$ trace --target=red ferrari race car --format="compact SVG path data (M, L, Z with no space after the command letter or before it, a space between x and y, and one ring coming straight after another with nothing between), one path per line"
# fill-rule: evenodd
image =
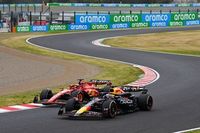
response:
M50 105L54 104L59 105L65 104L68 99L75 97L77 98L79 102L83 102L84 100L88 100L92 97L98 97L100 93L102 87L105 91L107 87L110 88L112 84L111 81L107 80L91 80L87 82L86 83L83 79L79 79L79 80L78 84L76 84L70 85L68 89L64 89L56 94L53 94L52 90L48 89L45 89L41 91L39 98L40 98L40 102L44 105ZM38 96L35 96L33 101L34 103L38 103L39 101ZM103 87L101 86L104 85Z

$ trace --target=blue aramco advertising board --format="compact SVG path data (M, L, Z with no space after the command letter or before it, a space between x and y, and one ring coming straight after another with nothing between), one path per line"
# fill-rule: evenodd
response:
M200 20L189 20L184 22L186 23L183 25L188 26L199 25L200 24Z
M97 15L99 14L95 15L91 15L87 14L85 15L76 15L75 19L75 23L78 24L105 24L110 22L110 15L105 15L107 14L103 15Z
M90 25L86 24L71 24L68 26L68 30L90 30Z
M31 26L31 32L47 32L48 30L48 26L44 25L46 26L33 26L35 25Z
M117 24L112 24L110 25L110 29L121 29L130 28L130 23L115 23Z
M159 14L160 13L156 13L154 14L142 14L142 22L149 22L151 28L152 27L164 27L168 26L171 19L171 14L167 13Z

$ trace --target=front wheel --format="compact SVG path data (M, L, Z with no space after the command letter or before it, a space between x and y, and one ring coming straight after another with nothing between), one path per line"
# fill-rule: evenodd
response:
M84 98L84 93L81 91L74 91L71 93L71 97L75 97L78 98L78 101L83 102L85 97Z
M70 98L72 99L67 100L65 106L65 112L67 112L79 109L80 107L80 103L74 98Z
M40 94L40 100L42 101L46 99L50 99L53 95L52 91L48 89L46 89L42 90L42 92Z
M108 118L114 118L116 116L117 108L116 104L114 100L107 100L103 102L102 107L103 117Z

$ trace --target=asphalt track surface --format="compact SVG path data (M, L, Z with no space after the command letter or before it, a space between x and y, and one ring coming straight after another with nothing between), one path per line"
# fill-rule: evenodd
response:
M191 28L157 29L126 30L116 31L90 32L50 36L31 39L30 42L37 44L37 45L59 50L81 54L104 58L134 63L150 67L158 71L161 77L158 81L148 86L150 92L154 99L154 106L152 111L148 112L137 112L130 114L117 116L115 119L111 119L98 121L86 121L61 119L57 117L58 108L43 108L18 112L0 114L0 132L3 133L56 133L98 133L122 133L120 132L129 133L165 133L188 129L200 126L200 92L199 88L200 84L200 58L196 57L184 56L165 54L145 52L113 48L107 48L95 46L91 44L91 41L101 38L123 35L141 34L145 33L196 29L200 29L200 27L189 27Z

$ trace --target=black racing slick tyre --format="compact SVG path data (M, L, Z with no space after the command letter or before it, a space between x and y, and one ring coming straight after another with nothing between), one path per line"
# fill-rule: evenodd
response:
M50 99L53 95L52 91L48 89L46 89L42 90L42 92L40 94L40 99L41 101L45 99Z
M107 100L103 102L102 107L102 113L104 118L114 118L116 116L117 108L115 101L111 100Z
M152 96L151 96L148 94L141 94L138 98L138 105L140 109L141 110L146 111L150 111L152 108L153 104L153 100Z
M81 91L74 91L71 93L71 97L77 97L80 102L83 102L85 97L83 96L85 96L83 92Z
M80 104L79 103L75 98L70 98L72 99L67 100L65 106L65 112L67 112L79 109L80 108Z

